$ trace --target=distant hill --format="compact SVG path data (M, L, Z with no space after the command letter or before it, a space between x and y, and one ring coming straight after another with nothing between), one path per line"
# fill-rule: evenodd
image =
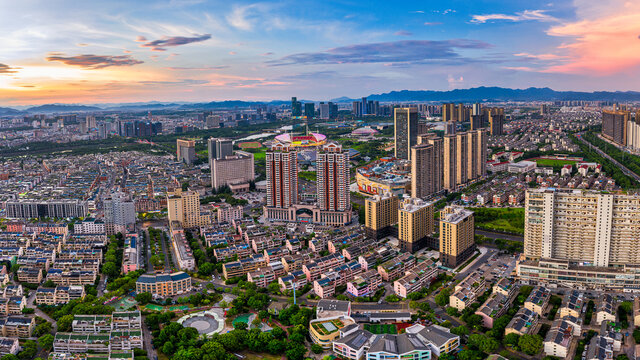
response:
M608 91L594 92L556 91L549 88L538 88L516 89L497 87L479 87L467 89L458 89L447 91L411 90L392 91L387 93L368 95L367 100L388 101L468 101L528 101L583 100L620 101L636 101L640 100L640 92L631 91L625 92L606 92Z
M223 109L244 108L261 105L280 105L290 103L290 101L279 100L275 100L270 102L253 102L237 100L227 100L225 101L216 101L205 103L184 104L178 109L185 110L190 110L201 109L205 110L210 109Z
M99 111L104 109L94 106L76 105L50 104L43 105L29 108L24 111L34 113L59 113L70 112L93 111Z
M23 113L22 111L10 108L2 107L0 107L0 116L14 115L18 115Z

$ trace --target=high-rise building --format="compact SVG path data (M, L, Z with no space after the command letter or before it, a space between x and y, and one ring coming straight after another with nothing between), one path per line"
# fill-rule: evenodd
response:
M302 106L301 102L297 101L297 99L296 97L292 97L291 100L291 106L292 112L291 110L292 116L293 117L298 117L302 116Z
M178 161L183 162L188 164L192 164L196 159L195 150L195 140L177 139L177 157Z
M284 209L288 208L292 205L298 203L298 175L297 152L295 149L281 143L278 143L271 146L266 153L266 175L267 187L266 206Z
M446 103L442 105L442 121L455 121L457 115L455 111L455 104L451 103Z
M540 113L541 115L545 115L549 114L549 105L547 104L541 104L540 107Z
M369 114L368 104L367 99L366 97L362 97L361 102L361 106L362 114L365 115Z
M352 114L357 117L359 117L363 115L362 110L362 103L358 101L354 101L352 104Z
M444 134L447 135L451 135L456 133L456 123L452 121L448 121L445 123L445 127Z
M365 199L365 232L369 238L380 239L393 234L393 225L398 224L398 215L399 201L398 197L388 192L381 195L375 195Z
M630 120L630 111L612 111L606 110L602 112L602 135L606 138L620 145L625 146L627 139L627 125Z
M640 289L640 223L637 219L640 208L640 194L612 193L589 190L540 188L527 190L525 198L525 216L524 259L518 263L517 272L520 278L533 284L542 283L551 283L574 287L583 286L599 289L609 288Z
M482 105L479 103L474 103L472 107L472 116L475 115L481 115L482 113Z
M88 130L91 130L97 128L97 125L95 116L86 115L86 126Z
M211 162L212 159L222 159L228 156L233 155L233 141L228 139L209 138L207 143L208 149L209 161Z
M307 119L311 119L315 117L315 104L311 102L309 103L305 103L304 106L304 115Z
M631 120L627 122L627 137L626 146L635 150L640 149L640 109L635 116L635 121L631 121Z
M212 188L217 189L223 186L230 186L234 192L244 192L249 190L249 182L255 179L254 157L252 153L241 151L237 151L232 155L228 155L221 158L211 158L210 161Z
M200 203L199 194L194 191L183 191L179 188L174 191L167 192L167 207L168 213L167 215L169 222L177 221L185 228L189 228L206 225L210 223L210 217L202 216L200 210Z
M120 232L124 233L135 225L137 219L134 202L123 193L119 192L113 194L103 201L104 215L104 220L108 234L114 234Z
M322 146L318 152L316 161L318 206L321 210L338 211L344 211L351 208L350 201L349 181L350 177L349 162L349 155L347 150L343 150L341 145L336 143L331 142Z
M412 147L411 162L411 171L412 197L419 198L424 198L442 190L443 172L443 140L434 134L427 134L418 137L418 145Z
M411 152L411 147L417 144L418 128L418 115L417 108L394 108L394 130L395 152L395 157L401 159L410 160Z
M462 185L486 175L487 141L487 132L481 129L472 131L458 133L454 135L445 135L443 140L443 188L449 190L453 190Z
M440 232L439 247L441 263L445 266L451 268L455 268L468 259L473 253L475 249L474 234L474 219L473 212L458 206L448 206L441 211L440 220Z
M336 118L338 113L338 109L337 104L330 102L326 103L322 102L321 101L319 105L320 119L327 120Z
M503 134L503 128L505 116L504 115L504 108L484 108L483 111L486 121L483 122L488 125L490 131L490 135L494 136Z
M399 204L398 217L398 238L401 249L406 252L415 252L425 247L427 242L427 236L434 232L434 203L425 201L417 198L406 198Z
M477 130L485 127L484 120L484 116L482 115L472 115L470 121L470 130Z

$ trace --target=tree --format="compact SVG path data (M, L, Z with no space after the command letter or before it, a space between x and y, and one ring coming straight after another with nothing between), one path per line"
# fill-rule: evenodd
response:
M538 354L542 349L543 345L543 341L542 336L536 335L525 334L520 337L518 341L518 346L520 350L527 354L532 356Z
M467 327L461 325L452 329L451 328L451 333L452 333L459 336L469 335L469 331Z
M447 307L446 309L446 313L450 316L458 316L460 315L458 310L456 308L452 307Z
M64 315L57 320L58 331L61 332L70 332L72 329L72 324L74 317L73 315Z
M173 355L173 354L175 350L173 343L170 341L168 341L164 343L161 350L164 354L169 355Z
M515 333L511 333L504 336L503 341L504 346L513 347L517 346L519 341L520 335L519 335Z
M148 303L152 300L152 295L148 292L144 292L136 294L135 299L140 305L144 305Z
M39 337L45 334L51 333L52 329L52 325L48 322L44 322L43 324L37 325L33 333L34 338L35 337Z
M110 277L115 277L118 275L119 271L115 263L116 262L106 262L103 266L102 270L103 274L104 274Z
M270 353L274 355L280 354L285 351L286 346L285 342L280 340L272 339L267 345L267 349Z
M311 351L316 354L319 354L323 352L323 347L317 344L313 344L311 347Z
M303 360L307 352L307 351L306 347L302 344L294 342L293 343L289 343L288 349L286 350L285 354L288 360Z
M436 294L435 300L436 304L443 307L447 305L449 302L449 298L451 291L449 288L444 288L437 296Z
M9 354L2 356L2 358L0 360L20 360L16 355L10 354Z
M45 334L38 338L38 342L42 348L43 349L47 351L50 351L53 345L54 340L54 336L50 334Z

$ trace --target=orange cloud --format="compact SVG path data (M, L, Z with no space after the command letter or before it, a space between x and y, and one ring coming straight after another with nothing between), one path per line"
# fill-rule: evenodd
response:
M640 65L640 4L628 2L615 13L551 27L547 32L550 36L570 37L575 39L572 41L564 44L558 48L567 51L568 59L561 64L550 67L543 72L566 73L583 73L605 75L622 71Z

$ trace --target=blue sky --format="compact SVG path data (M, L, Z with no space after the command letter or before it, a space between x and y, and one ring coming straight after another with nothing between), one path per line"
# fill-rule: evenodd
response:
M481 86L501 86L519 88L547 86L557 90L638 90L640 55L640 2L623 0L525 1L290 1L265 2L179 0L157 1L0 1L0 104L1 105L47 103L166 101L205 101L229 99L266 100L293 97L322 100L343 96L354 97L400 89L422 89L443 90Z

